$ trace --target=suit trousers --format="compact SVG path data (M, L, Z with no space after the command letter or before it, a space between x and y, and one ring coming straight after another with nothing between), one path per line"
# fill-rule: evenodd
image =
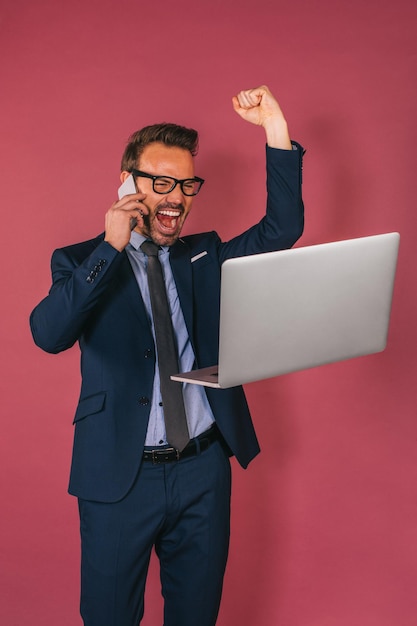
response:
M104 503L79 500L82 555L81 576L81 613L85 626L138 626L144 614L144 590L151 553L154 546L160 562L160 571L164 609L164 626L213 626L217 619L229 544L231 473L228 455L219 441L215 441L209 448L197 455L176 462L154 465L150 462L143 462L134 485L126 497L117 503Z

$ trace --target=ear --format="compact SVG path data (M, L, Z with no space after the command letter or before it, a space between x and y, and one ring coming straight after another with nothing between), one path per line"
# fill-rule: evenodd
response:
M120 179L122 183L124 182L131 173L127 171L122 171L120 175Z

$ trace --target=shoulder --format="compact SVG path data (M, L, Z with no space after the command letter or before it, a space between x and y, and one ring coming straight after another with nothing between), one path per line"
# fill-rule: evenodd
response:
M179 254L181 256L184 254L188 256L192 262L206 256L206 261L209 259L218 261L220 256L220 251L222 244L220 237L214 230L209 232L201 233L185 236L180 238L175 247L176 249L175 254Z
M92 253L104 240L104 233L101 233L100 235L94 238L85 241L72 244L59 248L54 251L53 256L58 256L62 255L70 257L77 261L81 261Z
M219 260L220 256L219 252L222 244L219 235L214 231L202 233L184 236L179 239L172 248L171 255L171 263L175 263L183 261L189 260L194 268L202 265L201 259L205 258L203 265L210 261L219 264ZM199 261L198 265L194 261Z
M180 238L179 242L187 246L192 254L202 249L209 248L217 247L221 244L221 240L218 234L214 230L209 232L187 235Z

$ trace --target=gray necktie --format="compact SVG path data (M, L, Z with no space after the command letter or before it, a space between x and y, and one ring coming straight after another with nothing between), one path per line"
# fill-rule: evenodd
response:
M162 269L158 256L159 246L151 241L146 241L141 244L141 250L148 256L147 273L157 347L160 378L160 384L164 413L166 433L169 444L178 450L182 451L189 441L189 436L182 392L182 384L171 380L169 376L178 372L178 359L171 318Z

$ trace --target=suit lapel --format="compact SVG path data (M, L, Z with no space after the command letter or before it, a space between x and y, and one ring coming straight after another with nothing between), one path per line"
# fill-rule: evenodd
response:
M123 256L117 276L117 288L121 295L126 298L130 306L142 324L146 326L149 331L151 329L150 324L141 293L131 265L126 252L123 250Z

